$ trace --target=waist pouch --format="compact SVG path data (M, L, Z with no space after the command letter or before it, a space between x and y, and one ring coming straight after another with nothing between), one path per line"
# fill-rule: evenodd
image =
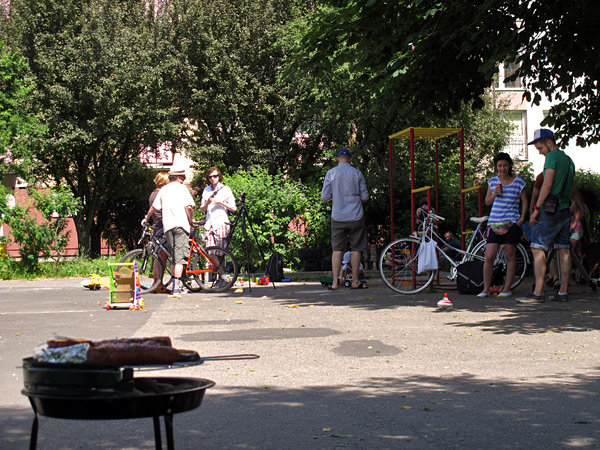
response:
M506 221L508 222L504 222L495 224L490 224L490 227L495 234L499 235L503 235L507 233L511 227L512 227L513 223L512 221Z
M549 194L545 201L544 202L544 212L548 214L553 214L557 211L559 203L559 196L554 194Z

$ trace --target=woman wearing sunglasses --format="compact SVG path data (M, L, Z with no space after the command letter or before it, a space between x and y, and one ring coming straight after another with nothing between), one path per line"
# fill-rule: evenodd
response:
M230 224L228 215L228 211L234 212L237 210L234 196L230 188L222 184L223 176L220 170L216 167L211 167L206 173L206 179L209 184L204 189L202 195L200 208L202 212L206 212L206 220L204 226L204 232L203 236L206 247L216 246L227 248L228 244L227 240L230 230ZM223 280L227 278L222 267L220 275Z

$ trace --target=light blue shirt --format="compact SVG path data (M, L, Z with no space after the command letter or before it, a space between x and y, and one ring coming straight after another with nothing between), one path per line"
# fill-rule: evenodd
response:
M521 216L519 212L520 196L522 190L525 186L524 180L518 176L517 176L510 185L506 186L504 184L502 194L498 196L494 199L488 221L489 224L500 224L508 221L517 222ZM497 175L488 180L488 185L492 192L493 192L499 182Z
M326 175L322 190L321 197L324 201L332 200L332 211L331 216L333 220L341 222L347 222L356 221L362 218L364 214L362 202L368 200L369 196L366 185L365 178L359 170L353 167L348 163L339 163L337 167L329 170Z

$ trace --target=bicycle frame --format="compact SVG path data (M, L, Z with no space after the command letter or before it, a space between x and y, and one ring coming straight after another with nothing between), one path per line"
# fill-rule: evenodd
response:
M192 233L190 236L190 251L185 271L186 274L194 274L207 273L211 272L215 269L215 265L212 259L206 253L203 246L199 245ZM143 246L151 252L158 250L162 250L169 255L167 262L168 264L171 260L171 256L169 251L162 243L158 237L154 233L154 229L147 225L138 243L141 244L145 238L148 238L148 242ZM210 266L209 268L194 270L187 270L190 264L194 252L201 254L209 262Z
M430 213L425 220L425 231L419 233L427 234L425 232L431 232L431 234L435 239L436 245L436 249L439 253L442 256L449 262L454 269L463 262L474 259L484 259L471 251L476 247L476 237L479 236L482 240L486 240L482 231L483 225L486 221L479 218L481 221L477 224L476 228L471 237L465 250L454 247L446 243L446 246L450 249L464 256L458 261L456 261L447 255L438 244L438 242L444 239L438 234L437 234L434 228L434 220L445 220L444 218L433 213ZM418 237L421 242L423 241L422 235ZM472 218L473 221L476 218Z
M211 257L205 252L204 248L197 243L195 237L190 237L190 254L188 258L188 263L185 269L185 274L194 274L211 273L215 270L216 266ZM210 267L201 269L193 270L188 270L194 252L201 254L206 260L209 263Z
M442 255L447 260L450 266L449 280L455 280L458 275L458 267L465 262L475 260L485 262L487 241L482 230L488 217L471 218L477 225L465 251L448 244L444 245L463 257L459 259L453 259L444 252L438 243L442 238L434 229L436 221L445 220L431 211L424 221L423 230L408 237L394 240L380 254L380 273L383 280L392 290L402 294L412 294L420 292L432 283L438 270L433 270L418 272L418 262L420 246L424 243L426 235L434 240L438 263ZM516 251L517 271L510 281L512 289L516 287L523 281L529 265L529 259L525 250L519 243ZM495 257L494 264L503 264L503 273L507 270L508 265L503 246L500 247ZM478 237L482 237L481 241L477 242ZM402 252L397 257L397 251Z

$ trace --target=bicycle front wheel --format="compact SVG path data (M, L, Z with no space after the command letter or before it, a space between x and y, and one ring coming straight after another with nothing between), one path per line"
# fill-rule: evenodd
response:
M207 270L206 272L198 273L187 273L183 282L187 289L195 293L201 289L213 292L224 292L230 289L238 278L239 267L230 251L221 247L208 247L202 252L194 251L190 260L187 272L191 272L199 270Z
M526 276L529 265L529 260L526 249L524 248L522 244L518 244L516 250L516 270L514 278L511 280L511 290L517 288ZM506 274L507 264L506 255L503 247L499 247L494 263L494 267L501 264L503 275L505 279L505 283L510 280L506 280ZM473 253L483 256L485 255L485 247L488 241L482 241L477 245L473 251Z
M421 244L421 240L414 238L404 238L392 242L381 253L379 260L379 268L381 276L386 285L396 292L403 294L414 294L422 291L430 285L437 271L418 273L418 264L419 248Z
M164 264L156 254L145 249L136 249L129 252L121 258L120 262L126 262L130 263L137 262L138 274L142 294L148 293L153 291L160 285L164 271Z

